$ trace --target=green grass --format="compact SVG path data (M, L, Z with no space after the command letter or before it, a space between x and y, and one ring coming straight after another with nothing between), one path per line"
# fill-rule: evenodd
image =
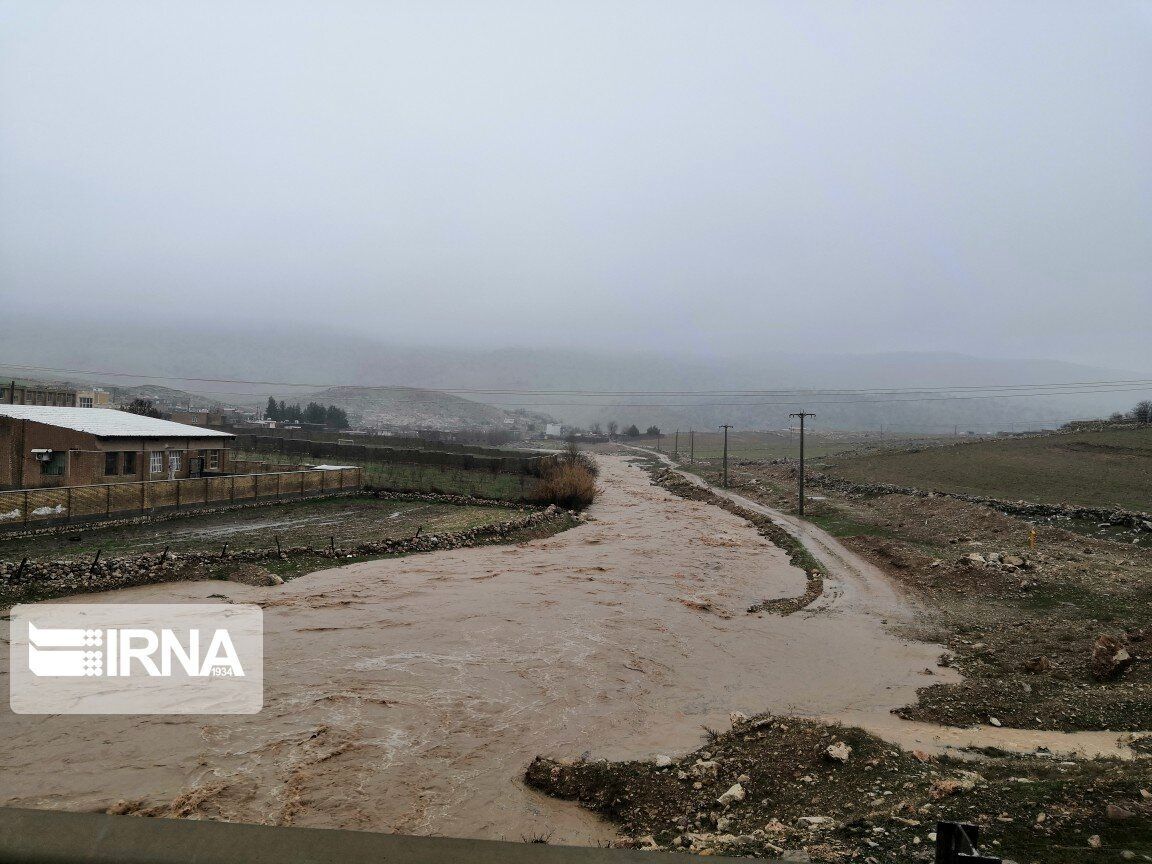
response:
M855 520L842 512L829 510L821 513L813 513L810 508L805 519L836 537L865 536L874 536L886 538L893 538L897 535L891 530L875 525Z
M943 447L898 451L832 460L828 473L857 482L871 483L882 482L947 492L976 494L1012 500L1020 499L1051 504L1067 503L1106 507L1116 506L1143 511L1152 510L1152 429L1127 429L1052 435L1025 439L1006 439Z
M742 431L729 433L729 460L767 460L781 458L799 458L799 435L785 432L761 432ZM833 455L859 446L862 439L845 434L831 435L810 432L806 436L805 447L808 458ZM707 433L697 432L695 436L694 454L696 459L721 459L723 455L723 434L711 432ZM683 460L687 460L689 455L689 439L686 432L681 432L679 452ZM671 453L675 445L674 435L666 435L662 445L664 452ZM645 442L644 446L655 446Z

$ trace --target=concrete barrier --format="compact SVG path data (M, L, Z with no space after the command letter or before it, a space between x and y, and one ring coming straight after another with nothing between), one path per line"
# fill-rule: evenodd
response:
M358 864L362 862L397 864L617 864L670 864L701 859L689 854L432 837L421 837L356 831L276 827L230 823L9 808L0 808L0 860L10 864L328 864ZM709 861L736 861L731 858L713 858Z

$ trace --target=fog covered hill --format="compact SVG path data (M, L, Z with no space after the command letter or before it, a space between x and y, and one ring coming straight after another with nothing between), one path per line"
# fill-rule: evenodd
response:
M123 384L153 383L191 391L229 403L261 404L269 393L291 401L330 401L365 417L426 415L431 424L447 418L493 420L500 415L488 406L545 413L578 425L613 420L626 424L706 428L726 421L742 428L782 428L800 407L817 412L819 426L850 429L907 428L990 431L1019 428L1123 410L1150 394L1137 392L893 403L846 398L837 402L830 396L653 396L459 392L429 400L395 396L396 391L361 391L357 385L393 385L428 390L582 390L599 392L876 388L1043 384L1140 378L1142 373L1039 359L990 359L951 353L793 354L771 352L726 356L716 349L649 351L600 351L542 348L483 348L400 345L316 326L303 327L178 324L136 332L117 327L86 327L84 339L43 339L36 324L25 317L0 322L0 362L37 364L76 369L142 372L158 375L300 383L299 388L246 383L123 380ZM79 332L57 318L44 326ZM418 403L437 402L439 409Z
M397 389L381 389L354 387L333 387L303 396L301 401L313 401L326 405L334 405L346 411L354 427L373 427L389 425L424 428L445 429L503 428L508 414L497 407L432 390L411 388Z

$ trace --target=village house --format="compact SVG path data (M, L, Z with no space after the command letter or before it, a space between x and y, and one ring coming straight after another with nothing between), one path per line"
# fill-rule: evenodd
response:
M0 404L0 489L37 488L131 482L205 476L222 473L228 469L228 449L234 436L226 432L201 428L115 410L92 410L88 408Z

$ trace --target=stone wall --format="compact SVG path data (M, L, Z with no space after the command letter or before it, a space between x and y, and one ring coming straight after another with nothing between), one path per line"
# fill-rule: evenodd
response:
M847 495L874 496L897 494L919 497L942 497L990 507L1006 514L1026 518L1061 518L1094 521L1127 528L1143 532L1152 532L1152 513L1062 504L1052 505L1023 501L1012 501L977 495L926 490L893 484L862 484L820 473L806 473L806 480L809 485L840 492ZM798 468L792 467L793 474L797 473Z
M348 546L276 546L273 537L264 549L185 552L106 557L95 560L9 561L0 563L0 603L11 603L164 582L211 578L211 570L223 565L240 565L304 557L333 559L334 566L342 559L379 555L395 555L461 548L506 541L515 533L567 519L580 520L583 516L551 506L546 509L523 513L503 521L467 530L358 543ZM455 496L428 495L424 496L406 496L406 500L451 501L455 503L477 503Z

